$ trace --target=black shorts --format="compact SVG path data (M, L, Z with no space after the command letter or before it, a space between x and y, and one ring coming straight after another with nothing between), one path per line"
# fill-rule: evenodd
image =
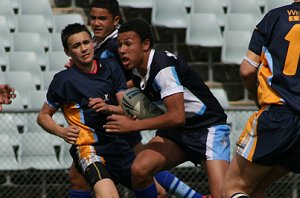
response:
M259 111L254 113L248 120L243 132L237 142L237 153L239 154L251 162L269 166L273 166L278 165L291 172L300 173L300 114L292 111L287 106L279 105L274 105L272 106L264 106Z
M73 145L70 149L70 153L74 161L75 165L79 172L85 176L84 173L88 166L95 162L99 162L105 165L106 169L110 175L110 177L114 182L116 184L120 183L130 189L132 189L131 178L131 166L135 157L135 155L133 151L128 144L128 143L123 140L117 140L106 145L96 145L98 144L93 145L75 146ZM87 181L90 183L92 181Z

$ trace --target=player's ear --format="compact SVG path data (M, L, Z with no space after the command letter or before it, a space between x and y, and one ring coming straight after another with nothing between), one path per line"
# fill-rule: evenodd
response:
M146 51L150 50L151 48L151 44L149 39L145 39L145 41L143 41L143 50Z
M119 25L120 21L120 16L115 16L114 19L114 26L115 26Z
M64 47L64 51L66 55L70 57L69 52L69 50L65 48Z

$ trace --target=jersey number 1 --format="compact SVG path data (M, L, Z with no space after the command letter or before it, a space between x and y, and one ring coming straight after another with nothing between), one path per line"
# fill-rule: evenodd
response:
M283 73L286 75L295 75L296 73L299 60L300 52L300 36L299 38L300 32L300 24L295 24L288 33L285 38L288 42L289 40L289 45L287 53L285 62L284 67Z

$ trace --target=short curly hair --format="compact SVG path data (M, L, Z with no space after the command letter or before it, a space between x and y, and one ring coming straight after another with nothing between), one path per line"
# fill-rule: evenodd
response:
M120 33L132 31L138 34L142 42L146 40L147 38L150 42L150 47L152 48L154 44L152 29L149 23L143 19L134 19L130 20L121 25L121 26L118 31Z

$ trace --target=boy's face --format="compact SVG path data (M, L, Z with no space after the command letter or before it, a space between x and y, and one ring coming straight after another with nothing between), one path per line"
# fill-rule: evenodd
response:
M94 33L95 37L100 40L103 40L116 29L116 27L119 23L119 16L117 16L114 18L112 14L106 9L93 7L90 12L90 21L91 27Z
M148 40L142 42L138 34L132 31L128 31L130 32L123 32L118 34L118 49L122 62L123 66L127 69L139 68L143 66L143 63L147 63L146 57L144 56L144 52L146 52L150 48Z
M90 63L91 62L93 62L94 52L93 44L90 37L88 33L83 31L83 32L78 33L74 34L68 38L68 49L65 49L67 55L71 57L74 63L79 66L80 65L86 65Z

